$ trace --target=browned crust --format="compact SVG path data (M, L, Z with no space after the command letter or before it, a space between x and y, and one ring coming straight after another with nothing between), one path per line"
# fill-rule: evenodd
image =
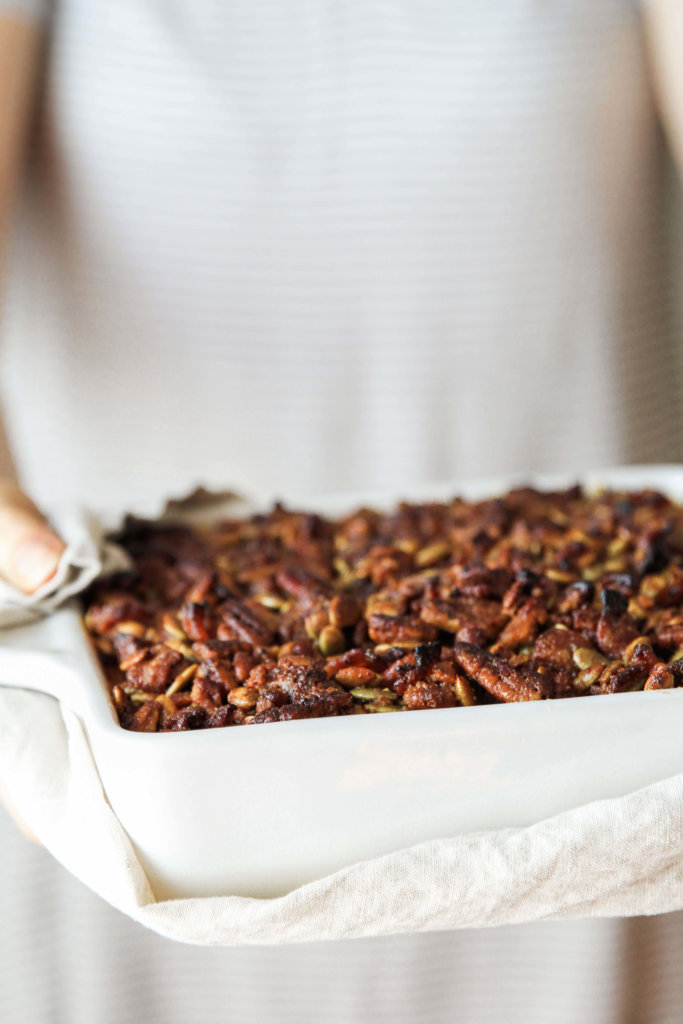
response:
M338 521L276 505L269 514L220 522L202 531L130 519L116 540L130 552L135 570L98 580L86 598L86 622L98 648L122 726L139 731L179 731L326 716L342 716L668 688L683 685L683 511L660 493L646 491L585 496L578 487L557 493L522 488L488 501L402 504L388 514L362 508Z

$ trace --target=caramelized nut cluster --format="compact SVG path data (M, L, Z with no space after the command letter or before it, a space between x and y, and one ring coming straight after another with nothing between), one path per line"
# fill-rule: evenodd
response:
M116 541L129 551L135 569L98 580L87 597L86 623L96 642L122 726L137 731L176 731L329 716L369 714L666 688L683 685L683 510L657 492L585 494L577 487L557 493L521 488L494 500L400 505L388 514L365 508L337 521L276 506L269 514L224 521L202 530L130 519Z

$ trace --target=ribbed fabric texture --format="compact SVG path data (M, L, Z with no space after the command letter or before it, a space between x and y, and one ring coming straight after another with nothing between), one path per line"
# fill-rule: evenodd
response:
M202 480L267 494L385 486L400 489L422 480L533 469L575 469L627 460L680 460L682 449L662 197L662 144L650 92L636 5L627 0L343 0L249 0L64 0L56 5L41 128L19 222L4 334L4 382L11 429L26 484L40 501L73 496L103 505L149 508L160 494ZM145 932L105 906L3 823L0 895L0 1019L9 1024L185 1024L193 1020L254 1024L501 1022L509 1024L639 1024L682 1020L683 917L640 922L574 922L281 950L203 950L173 945Z
M27 483L38 498L84 496L99 504L148 506L160 491L179 491L199 479L277 495L378 485L400 488L413 480L678 458L682 448L662 237L661 150L637 13L630 0L404 2L257 0L253 3L65 0L57 5L43 123L8 303L5 387L13 436Z

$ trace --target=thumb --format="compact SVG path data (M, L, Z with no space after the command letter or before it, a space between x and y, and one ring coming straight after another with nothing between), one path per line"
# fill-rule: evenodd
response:
M30 500L13 483L0 482L0 575L8 582L26 594L31 594L50 579L55 573L65 546Z

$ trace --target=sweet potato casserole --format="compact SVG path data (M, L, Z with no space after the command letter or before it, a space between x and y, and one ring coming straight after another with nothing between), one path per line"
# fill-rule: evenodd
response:
M370 714L659 689L683 685L683 509L655 491L584 493L577 487L557 493L521 488L493 500L400 505L387 514L364 508L338 520L276 506L269 514L222 521L207 530L130 519L116 540L130 553L134 569L98 580L87 599L86 623L95 640L122 726L136 731L174 731L333 716Z

